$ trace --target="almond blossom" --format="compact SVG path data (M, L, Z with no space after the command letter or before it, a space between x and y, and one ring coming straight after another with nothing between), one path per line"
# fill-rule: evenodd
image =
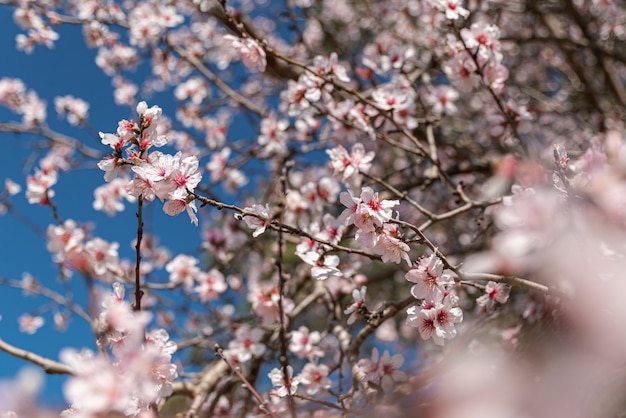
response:
M248 301L250 302L255 313L261 317L262 325L267 327L272 326L279 322L279 305L280 297L276 286L268 289L258 288L252 290L248 295ZM284 297L282 299L282 309L284 317L283 319L285 323L289 320L287 316L294 307L294 302L290 298Z
M337 267L340 261L338 256L334 255L321 254L313 251L310 251L304 254L297 254L304 262L312 266L311 271L311 276L317 280L325 280L332 276L340 277L344 274Z
M383 233L376 234L376 242L373 248L376 253L381 255L382 262L387 262L400 263L403 259L409 266L412 264L408 254L410 247L398 237L398 229L396 225L392 225L386 224L383 229Z
M43 317L39 316L34 316L27 314L22 314L18 319L19 328L20 332L23 332L31 335L36 333L38 329L42 327L45 322Z
M317 331L310 332L306 326L301 326L298 330L292 331L289 347L290 351L300 358L307 358L311 360L324 355L324 353L320 348L315 345L321 341L320 333Z
M391 390L394 382L401 382L407 379L406 373L402 372L398 370L404 362L404 357L400 354L393 355L392 357L386 349L380 358L378 348L373 347L371 359L360 359L358 365L364 372L364 379L380 385L383 389L387 391Z
M88 103L83 100L70 95L62 96L56 97L54 101L55 109L60 116L67 115L68 122L72 125L80 125L86 121L89 107Z
M172 284L181 284L189 290L201 275L201 269L197 266L198 260L194 257L183 254L179 254L165 266L166 271L170 274L169 279Z
M259 204L255 204L251 207L244 208L246 212L251 214L243 217L244 221L249 228L254 228L255 230L252 235L253 237L257 237L265 231L270 221L270 210L267 204L264 206Z
M332 387L332 382L328 377L330 370L328 366L324 364L306 363L298 377L300 379L300 383L306 387L307 394L314 395L329 389Z
M439 302L434 303L425 301L421 307L411 306L407 311L407 325L418 328L421 337L425 340L432 338L436 345L444 345L445 340L454 338L457 332L454 324L462 322L463 318L463 311L457 306L455 306L453 298L445 298L443 303Z
M375 155L372 151L366 153L364 147L361 143L357 143L352 146L350 154L342 145L326 151L331 160L330 164L335 174L340 175L343 182L351 188L360 189L361 177L361 172L367 173L370 167Z
M510 287L505 284L489 281L485 287L485 293L476 300L477 305L489 313L493 311L497 303L502 304L506 303L509 297Z
M268 374L273 386L278 389L276 391L277 396L281 397L285 397L288 393L292 395L296 393L298 386L301 381L301 376L292 377L293 373L293 369L290 365L286 366L287 372L287 381L285 381L285 377L282 369L275 368L271 370Z
M352 290L353 303L344 310L344 314L349 315L347 322L350 325L354 323L357 317L365 307L365 298L367 290L367 286L361 286L360 288Z
M466 18L469 16L469 11L461 6L462 0L430 0L431 3L437 7L440 11L444 12L447 19L452 20L456 20L461 17Z
M225 349L225 354L231 355L237 358L238 362L243 363L247 362L254 357L262 357L266 350L266 346L262 341L264 334L263 330L256 328L251 328L247 325L241 325L235 332L234 339L229 342L227 351Z
M405 279L416 284L411 289L412 295L417 299L423 299L431 301L440 301L448 288L455 283L449 273L444 273L444 266L442 260L434 253L427 257L422 257L417 263L417 268L409 270L405 275Z
M110 243L100 238L96 237L86 242L84 248L85 252L89 258L91 269L94 275L99 276L105 279L108 273L119 271L118 246L120 245L116 242Z
M241 38L230 35L224 35L223 40L229 43L231 47L235 49L246 66L251 69L256 70L260 72L264 72L267 64L265 51L257 41L247 37Z
M94 209L105 212L107 215L112 216L119 212L122 212L125 208L123 201L124 200L132 203L135 202L135 196L127 192L128 188L127 187L128 180L121 178L115 178L109 182L98 187L94 191L94 201L92 205ZM150 189L146 189L148 192Z
M26 196L29 203L33 204L37 203L41 205L45 205L49 204L49 199L55 196L55 192L50 188L57 183L58 176L56 170L44 171L37 168L34 175L27 176L27 185Z
M200 284L194 288L194 291L200 295L200 301L205 302L217 299L221 293L227 290L228 287L223 274L218 269L212 269L207 272L201 272L195 280Z

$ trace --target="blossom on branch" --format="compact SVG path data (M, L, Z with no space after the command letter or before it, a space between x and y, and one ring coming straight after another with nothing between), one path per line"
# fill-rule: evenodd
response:
M288 393L292 395L296 393L298 386L301 381L301 377L299 376L293 378L293 369L290 365L286 366L287 372L287 380L285 380L285 374L282 369L275 368L271 370L268 375L275 389L276 387L276 395L280 397L285 397Z
M227 42L238 52L241 59L248 68L261 72L264 72L267 66L265 49L255 40L248 37L244 37L242 38L231 35L224 35L223 40Z
M477 305L489 313L493 311L497 303L502 304L506 303L509 297L510 287L505 284L489 281L485 288L485 294L479 297L476 301Z
M269 206L266 204L265 206L258 204L254 204L253 206L245 208L245 212L243 216L243 220L249 228L256 229L253 233L253 237L257 237L264 232L269 224L271 219Z

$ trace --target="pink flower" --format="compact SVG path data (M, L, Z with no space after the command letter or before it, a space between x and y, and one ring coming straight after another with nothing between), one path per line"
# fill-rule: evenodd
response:
M404 364L404 357L400 354L396 354L392 357L386 349L379 361L378 370L380 375L382 388L386 391L391 390L394 382L402 382L407 380L407 376L405 372L398 370Z
M21 190L21 186L17 183L12 180L7 178L6 180L5 178L5 191L6 191L8 195L14 195L18 194Z
M74 126L82 124L86 121L89 107L89 104L83 100L69 95L56 97L54 101L55 109L60 117L67 113L67 118L69 123Z
M458 92L450 86L444 85L440 85L429 88L426 93L424 99L431 107L432 112L437 115L454 115L457 111L457 107L453 104L459 97Z
M68 219L61 225L49 225L47 229L47 239L48 237L47 249L52 253L57 254L68 253L78 249L82 249L83 241L86 235L84 229L78 226L75 221Z
M57 181L57 173L55 170L47 171L43 171L37 168L34 175L29 175L27 178L27 186L26 195L28 202L32 204L37 203L43 205L47 205L49 202L49 198L53 197L55 194L51 187L55 185Z
M191 102L195 104L201 104L209 94L209 85L205 80L199 77L193 77L182 83L177 86L174 92L176 99L182 101L187 99L191 99Z
M178 255L165 266L166 271L170 274L169 279L171 283L184 285L188 290L192 287L194 283L201 274L201 270L197 267L198 261L195 257L183 254Z
M338 244L343 235L344 227L342 223L338 219L327 213L322 217L323 225L321 230L317 235L317 237L328 241L334 244Z
M338 63L338 54L334 52L327 58L319 55L315 57L313 61L312 68L316 74L335 78L346 83L350 83L350 78L348 77L346 69L342 65Z
M458 307L453 305L454 299L445 298L443 303L438 303L424 302L420 308L413 306L407 309L407 325L418 328L421 337L425 340L432 338L436 345L444 345L445 340L454 338L456 335L455 323L460 323L463 319L463 311Z
M116 242L110 243L100 238L94 238L86 243L84 247L85 253L87 254L90 264L90 268L94 275L104 278L114 272L119 272L119 262L117 249L120 245Z
M297 254L304 262L312 266L311 273L312 277L318 280L326 280L330 276L334 276L341 277L343 274L337 267L340 261L338 256L334 255L321 254L317 252L311 251L304 254Z
M353 289L352 291L353 303L344 310L344 314L351 314L347 321L348 324L350 325L354 323L358 314L360 314L360 310L365 306L365 298L367 290L367 286L363 286L359 289Z
M457 88L463 92L469 92L476 88L479 84L480 78L477 73L477 67L471 56L465 51L456 54L442 66L442 68L450 80Z
M478 305L483 309L489 313L493 311L495 307L496 303L502 304L507 302L509 295L510 291L510 287L505 284L489 281L485 288L485 294L479 297L476 301Z
M289 350L294 353L297 357L313 359L317 357L322 357L325 353L318 347L314 345L321 341L320 333L317 331L310 332L306 326L302 326L296 331L292 331L289 347Z
M128 181L127 179L115 178L113 180L98 187L94 191L94 200L92 207L96 210L102 211L111 216L123 211L125 207L123 201L124 199L130 202L135 202L135 195L131 194L127 191Z
M340 214L339 219L345 226L348 226L354 222L357 212L361 203L361 199L354 196L353 192L349 188L346 192L342 192L340 195L340 201L343 205L347 207L344 211Z
M273 112L269 117L265 118L261 121L260 134L257 141L262 148L260 152L260 157L275 156L283 156L288 152L287 143L288 136L287 133L287 129L289 125L288 121L283 119L279 120Z
M444 12L447 19L452 20L456 20L460 17L467 18L469 15L469 11L461 6L462 0L430 0L440 11Z
M259 204L255 204L251 207L246 207L243 219L247 226L256 230L251 234L256 237L265 232L267 226L271 220L270 212L269 207L267 204L264 206Z
M387 350L384 351L383 356L379 358L379 354L378 350L375 346L372 351L371 359L359 359L358 364L365 374L364 379L381 385L383 389L387 391L391 390L394 381L405 381L407 378L405 373L398 370L404 362L404 357L400 354L396 354L392 358Z
M216 299L228 288L223 273L214 268L207 272L201 272L199 276L196 279L200 284L194 288L194 291L199 294L202 302L205 302Z
M474 52L478 53L482 59L488 59L493 56L496 61L501 61L502 57L499 51L500 46L498 41L500 34L500 30L496 25L488 23L484 21L473 22L469 29L465 28L461 29L461 36L466 47Z
M267 290L261 288L257 288L251 291L248 295L248 300L252 305L254 312L261 317L263 326L267 327L275 325L279 319L279 310L278 303L280 298L276 286ZM290 298L282 297L282 303L284 319L287 322L289 313L294 307L294 303Z
M371 359L360 359L357 364L364 374L364 380L375 382L380 378L379 361L379 354L378 350L375 346L372 351Z
M428 301L441 302L447 288L455 283L450 274L443 274L443 261L433 253L428 257L422 257L417 264L417 268L409 270L405 275L405 279L416 284L412 287L411 292L416 299L424 299Z
M19 328L20 332L23 332L32 335L36 333L38 329L44 325L44 321L43 317L39 316L32 316L28 314L23 314L18 318Z
M280 397L285 397L289 392L292 396L296 393L298 385L301 381L301 377L299 376L295 378L292 377L293 373L293 369L289 364L287 367L287 381L285 381L285 377L282 369L275 368L271 370L268 374L273 386L277 388L276 394Z
M246 67L260 72L264 72L266 67L266 55L264 50L257 41L248 37L241 38L230 35L224 35L222 39L230 44L230 46L236 50L239 54Z
M241 325L235 332L235 339L229 342L228 348L228 352L236 357L238 361L242 363L249 361L253 356L257 358L263 356L266 350L266 346L262 341L264 334L263 330L259 328L252 328L247 325Z
M195 202L192 195L190 195L185 199L179 199L169 200L165 203L163 207L163 211L167 214L171 216L175 216L179 214L185 209L192 223L196 226L198 226L198 219L195 213L197 209Z
M392 215L391 208L399 205L399 200L381 200L377 192L374 192L370 187L363 187L361 194L361 198L363 205L360 207L364 210L358 212L362 215L360 220L359 216L355 217L355 225L365 231L370 230L369 222L370 218L374 224L380 227L391 219Z
M341 180L350 186L360 188L361 177L360 172L368 172L375 155L373 151L365 152L364 146L360 143L357 143L352 146L350 155L342 145L326 151L330 158L333 171L336 175L341 175Z
M404 259L410 267L411 263L408 253L411 248L405 243L399 239L387 233L379 234L374 248L375 252L381 255L382 262L390 262L399 263Z
M329 367L324 364L307 363L304 367L299 376L300 382L307 387L307 394L314 395L322 391L330 389L332 385L331 381L328 376L330 370Z

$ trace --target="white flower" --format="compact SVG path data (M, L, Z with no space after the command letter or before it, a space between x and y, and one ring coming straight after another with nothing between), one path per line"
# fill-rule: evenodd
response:
M492 312L495 307L496 303L504 304L508 300L510 289L506 284L489 281L485 288L485 294L479 297L476 301L479 306L489 313Z
M292 377L293 373L293 369L289 364L287 367L287 381L285 381L285 375L282 369L275 368L271 370L268 374L273 386L277 388L276 393L279 397L285 397L289 392L292 396L296 393L298 385L301 381L301 377L299 376L295 378Z
M235 49L239 54L243 62L248 68L257 70L260 72L264 72L266 67L266 55L264 49L254 40L250 38L241 38L230 35L225 35L222 39L230 43L231 47Z
M255 204L251 207L245 208L244 221L248 227L255 229L252 235L256 237L265 232L267 226L270 222L270 212L269 208L267 204L264 206L259 204Z

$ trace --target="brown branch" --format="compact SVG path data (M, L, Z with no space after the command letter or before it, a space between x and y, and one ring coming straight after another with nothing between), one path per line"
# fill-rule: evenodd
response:
M135 254L136 258L135 267L135 290L134 294L135 298L135 302L133 306L134 311L141 311L141 300L144 293L141 289L141 275L140 271L141 253L141 243L143 235L143 195L138 196L138 207L136 215L137 217L137 238L135 246Z
M41 125L33 127L17 123L12 123L0 123L0 131L5 132L10 132L18 134L29 134L41 136L55 143L72 147L84 156L95 159L101 159L104 153L88 147L78 140L54 131L45 126L41 126Z
M46 374L57 374L72 375L73 371L70 367L64 364L23 349L14 346L0 339L0 350L5 352L13 356L27 361L41 368Z

